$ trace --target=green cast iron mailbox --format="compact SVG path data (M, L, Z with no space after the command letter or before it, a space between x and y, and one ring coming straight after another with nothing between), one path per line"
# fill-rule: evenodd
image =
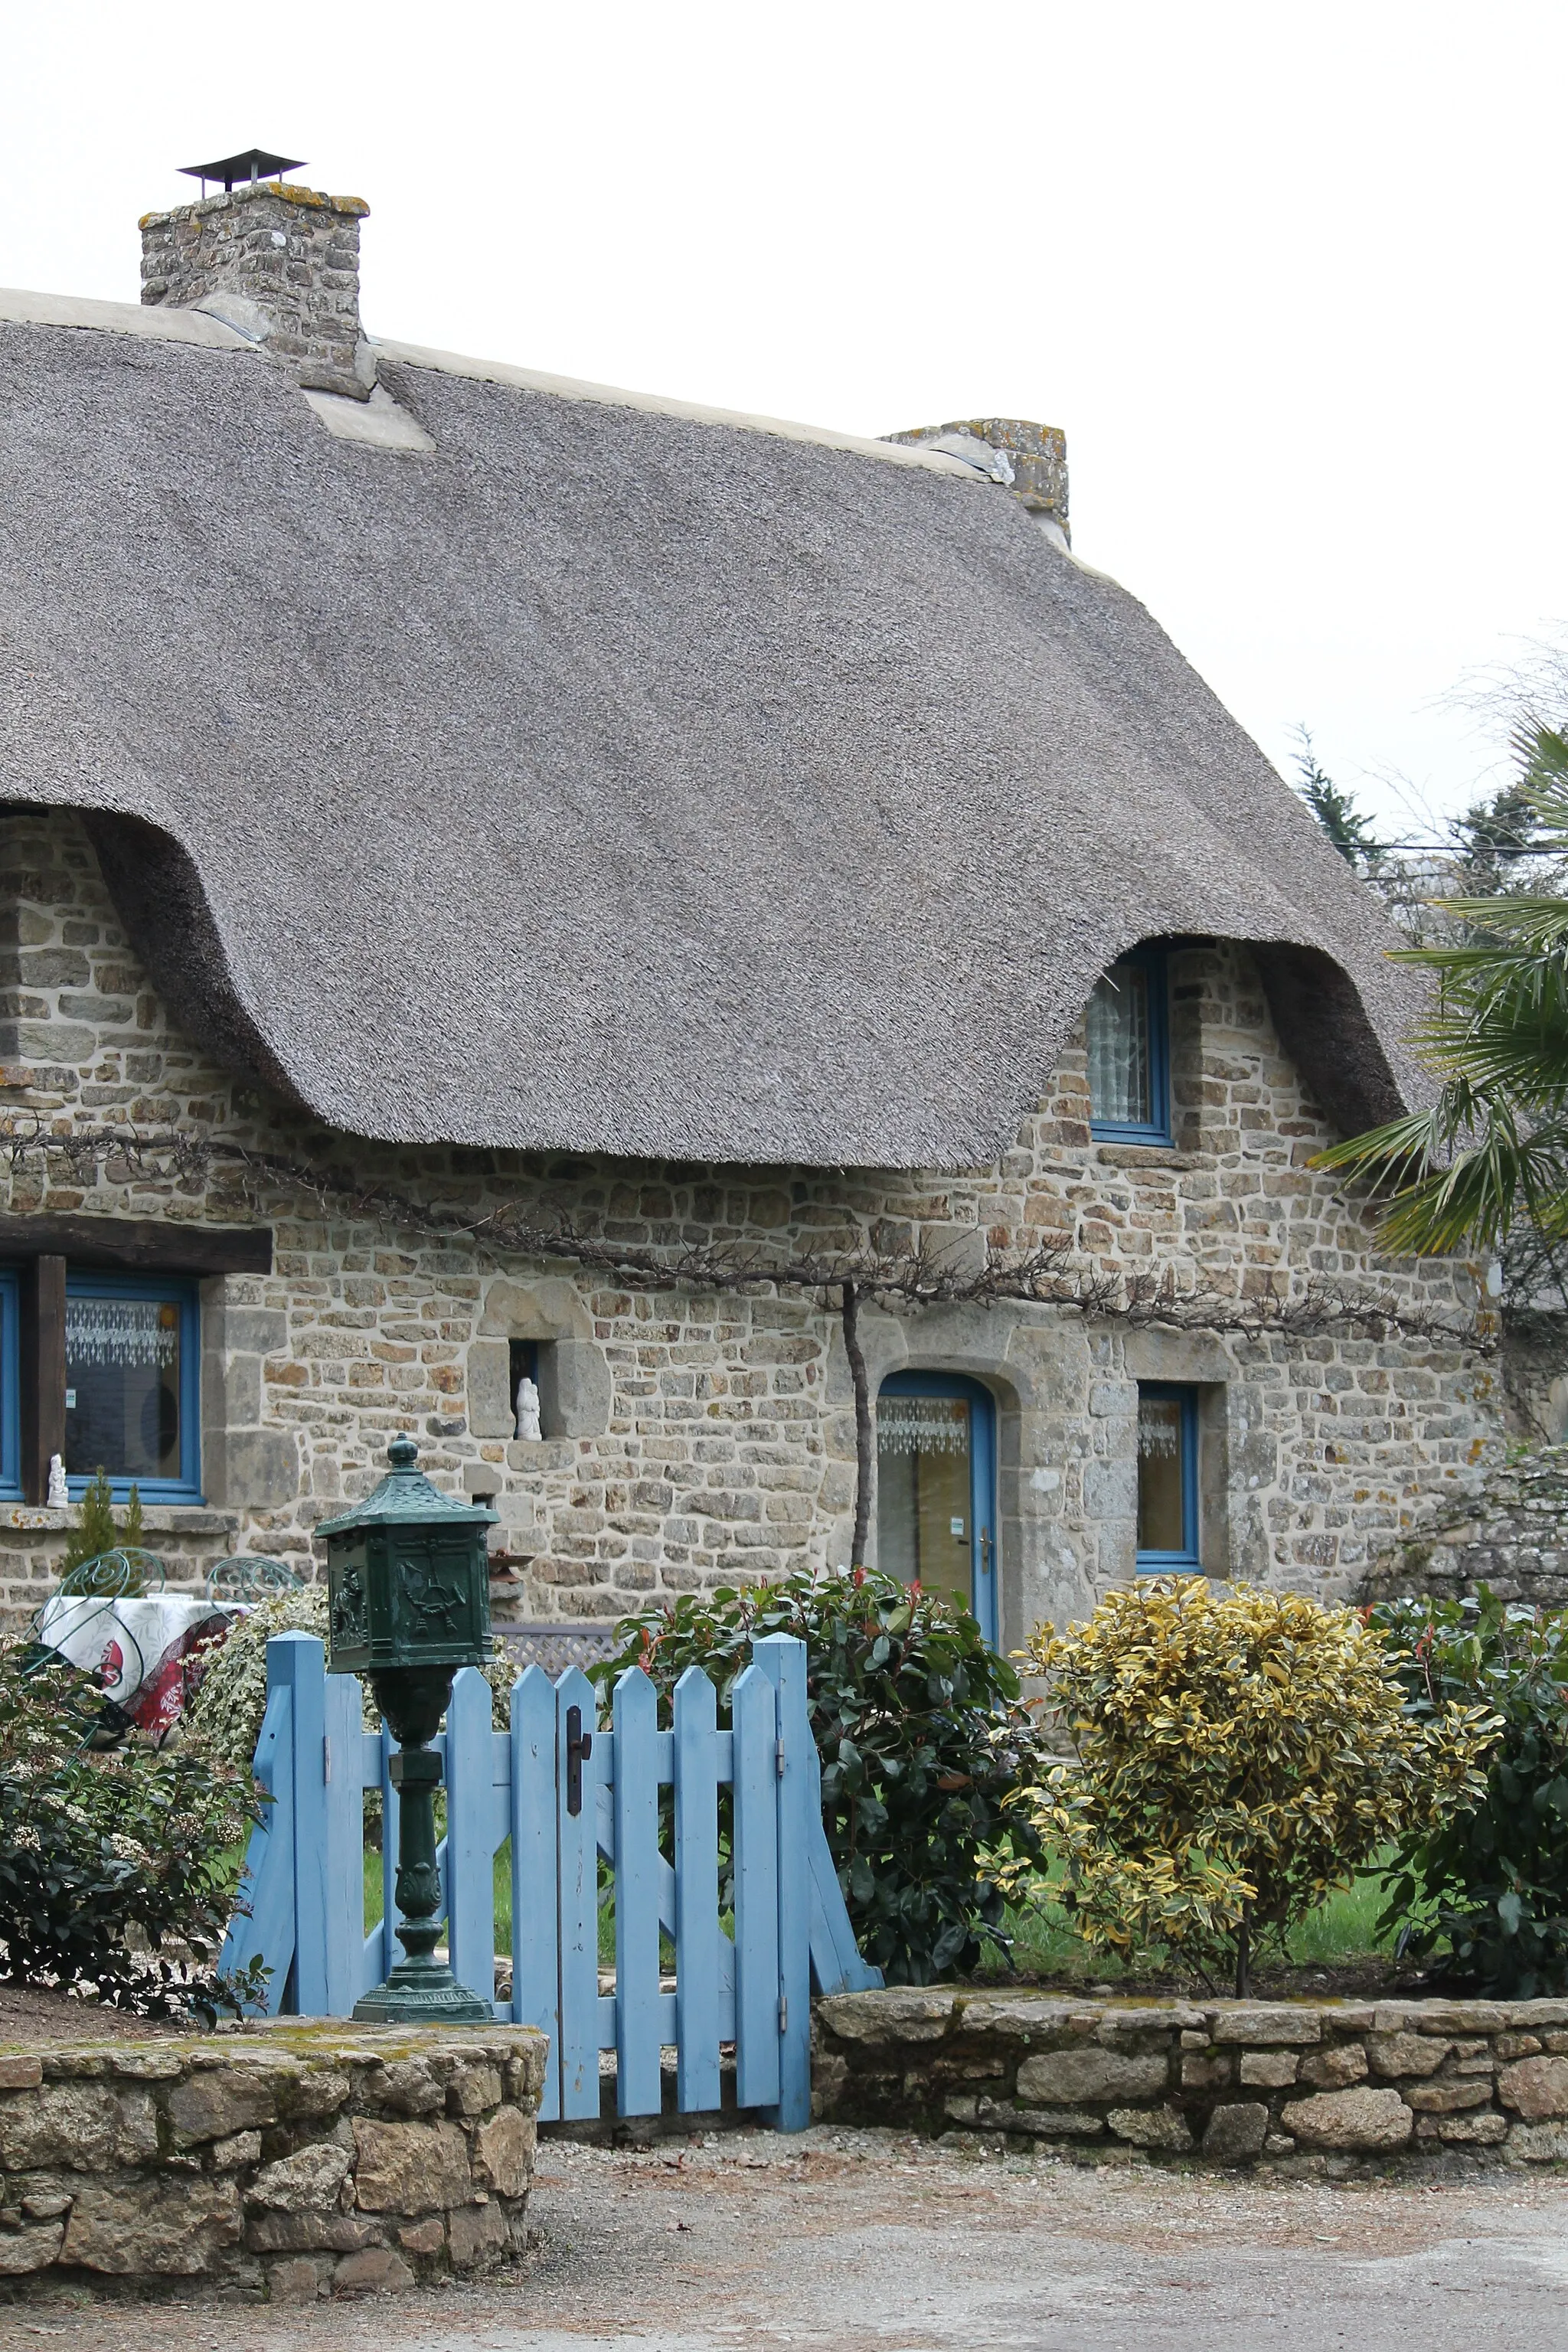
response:
M416 1466L417 1447L404 1435L388 1447L392 1470L363 1504L320 1527L328 1544L331 1671L374 1675L390 1669L483 1665L490 1655L486 1529L497 1520L493 1510L444 1495Z
M440 1933L440 1883L433 1801L441 1778L441 1758L433 1748L457 1668L485 1664L490 1654L486 1531L497 1517L489 1507L445 1496L417 1467L417 1447L401 1435L389 1446L390 1473L363 1504L320 1527L329 1552L329 1671L368 1675L374 1697L400 1746L388 1769L400 1797L396 1896L405 1956L382 1985L355 2004L354 2017L372 2021L491 2021L491 1990L470 1991L433 1957Z

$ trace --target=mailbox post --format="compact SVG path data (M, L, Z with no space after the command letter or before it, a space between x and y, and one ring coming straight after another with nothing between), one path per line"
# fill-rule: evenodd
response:
M489 2022L494 2015L491 1987L469 1990L433 1957L442 1927L434 1802L442 1761L430 1747L448 1704L455 1670L485 1664L490 1653L486 1530L497 1518L492 1510L443 1495L417 1467L417 1447L408 1436L398 1436L387 1449L392 1470L363 1505L322 1525L329 1562L329 1671L368 1675L373 1693L400 1747L389 1768L401 1801L395 1895L403 1919L397 1933L405 1953L383 1984L356 2003L354 2018L376 2022Z

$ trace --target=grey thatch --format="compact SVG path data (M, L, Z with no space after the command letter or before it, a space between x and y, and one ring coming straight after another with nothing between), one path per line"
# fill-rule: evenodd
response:
M14 801L84 809L129 927L182 1020L226 1058L359 1136L707 1160L938 1167L984 1162L1006 1147L1104 964L1140 938L1215 933L1256 942L1286 1043L1345 1127L1392 1113L1408 1000L1374 907L1257 750L1133 597L1048 544L1014 499L953 461L843 446L503 381L382 347L382 383L436 443L422 456L332 436L276 364L212 328L16 323L0 324L0 791Z

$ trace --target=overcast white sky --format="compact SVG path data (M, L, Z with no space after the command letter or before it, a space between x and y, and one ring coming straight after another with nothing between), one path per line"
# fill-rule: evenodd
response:
M1277 761L1305 721L1329 770L1407 830L1396 774L1436 812L1463 806L1499 749L1450 698L1466 678L1568 625L1568 434L1563 430L1563 91L1568 89L1568 8L1552 5L1064 0L964 11L847 0L730 5L370 0L362 8L4 0L0 27L0 283L135 299L139 213L191 196L174 167L256 142L308 158L310 184L366 197L364 312L371 330L579 375L877 433L972 414L1015 414L1065 427L1077 549L1138 593Z

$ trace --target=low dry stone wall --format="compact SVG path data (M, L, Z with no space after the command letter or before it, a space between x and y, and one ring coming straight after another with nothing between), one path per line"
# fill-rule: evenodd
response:
M397 2290L442 2273L480 2271L522 2247L546 2044L533 2029L412 2030L282 2023L207 2037L0 2051L0 2285L16 2294L74 2285L143 2294L198 2280L244 2300L300 2304L336 2294Z
M1372 1601L1409 1594L1445 1600L1474 1594L1483 1581L1506 1601L1558 1609L1568 1603L1568 1445L1557 1445L1490 1470L1476 1495L1436 1512L1422 1528L1376 1560L1363 1581L1359 1598Z
M814 2108L820 2120L930 2129L962 2146L1038 2147L1101 2162L1147 2154L1226 2164L1261 2162L1291 2172L1342 2174L1370 2161L1404 2163L1455 2152L1531 2163L1568 2160L1568 2000L1277 2003L1092 2001L1037 1994L900 1989L821 1999L815 2012Z

